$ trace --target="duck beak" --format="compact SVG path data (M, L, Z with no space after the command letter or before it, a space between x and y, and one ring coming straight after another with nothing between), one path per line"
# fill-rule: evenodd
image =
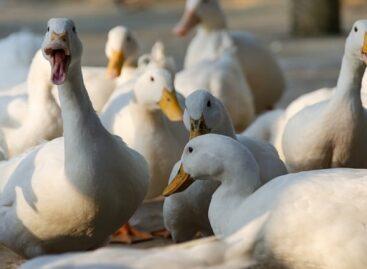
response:
M170 184L167 186L163 192L163 196L167 197L175 193L181 192L187 189L194 181L192 177L187 173L185 172L183 167L182 164L181 165L177 174Z
M199 120L195 120L191 118L190 119L190 140L198 136L204 135L210 133L211 129L207 128L203 114Z
M183 116L183 112L181 107L178 101L175 91L167 90L169 89L164 89L163 92L161 99L158 103L158 104L163 112L168 118L171 121L182 121Z
M177 24L173 30L173 32L177 35L181 37L186 36L190 31L192 29L201 22L201 20L194 10L187 10L183 15L180 22Z
M125 60L125 56L123 52L121 51L112 51L112 53L109 59L107 70L108 76L111 78L116 78L120 76L122 68L123 65Z

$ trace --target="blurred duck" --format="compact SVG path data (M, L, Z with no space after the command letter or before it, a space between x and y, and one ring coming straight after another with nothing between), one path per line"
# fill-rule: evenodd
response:
M19 157L0 163L1 216L0 227L0 243L25 257L33 257L50 253L56 253L94 249L106 243L110 235L129 219L144 199L148 185L148 170L146 162L142 156L130 148L119 138L109 133L102 125L92 106L83 82L81 66L82 45L73 22L67 19L50 19L42 48L44 56L51 64L51 81L58 86L61 103L62 117L64 125L64 137L53 140L35 148Z
M42 37L27 31L19 31L21 32L14 33L5 38L0 40L0 59L1 57L0 66L0 71L1 75L0 84L0 92L23 82L27 79L27 75L34 55L41 45L42 41Z
M198 90L186 98L186 107L184 115L184 121L186 128L190 133L190 138L192 138L209 133L219 134L227 136L237 140L248 149L256 161L259 170L260 182L263 184L276 177L286 174L287 171L283 163L279 158L278 154L273 146L265 142L242 136L236 136L234 130L233 126L227 111L222 103L207 91L203 90ZM171 233L175 241L186 241L192 239L198 231L207 236L212 232L208 217L208 210L212 195L218 186L219 182L208 180L209 181L199 180L193 183L188 189L181 193L174 194L165 199L163 212L166 227ZM170 179L171 186L174 186L172 182L174 178L179 172L179 162L172 171ZM167 190L171 189L168 186Z
M254 97L256 113L272 108L274 104L278 101L285 89L285 83L282 71L276 60L269 50L262 45L255 37L248 33L242 32L229 32L237 49L236 59L238 58L245 78L246 78ZM190 32L196 25L200 26L188 49L185 60L185 68L191 68L211 55L216 54L222 45L223 40L228 34L227 22L223 11L218 0L186 0L186 8L183 17L174 30L177 35L183 36Z
M362 20L355 23L346 41L345 51L338 81L335 91L330 99L307 107L303 109L290 119L285 126L282 141L282 146L286 163L290 170L294 172L306 170L311 170L336 167L367 168L367 161L360 157L367 151L367 142L365 142L367 134L366 123L367 125L366 111L362 104L361 97L361 85L367 59L367 20Z
M221 45L213 55L204 59L195 65L187 68L177 74L175 80L175 88L186 97L197 89L209 89L213 95L223 102L228 111L237 132L243 131L252 121L255 115L255 111L252 94L244 77L236 55L235 48L230 36L223 32L223 41Z

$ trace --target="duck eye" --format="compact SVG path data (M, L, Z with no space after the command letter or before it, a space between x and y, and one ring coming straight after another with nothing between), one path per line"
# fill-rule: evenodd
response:
M76 33L76 29L75 26L73 26L72 30L75 34Z
M154 82L155 80L153 76L151 76L150 79L151 82Z
M358 32L358 29L355 25L354 30L354 32Z
M51 31L50 30L50 27L47 27L47 32Z
M193 152L193 148L191 147L188 148L189 153L192 153Z
M211 107L211 101L209 99L207 102L207 107Z

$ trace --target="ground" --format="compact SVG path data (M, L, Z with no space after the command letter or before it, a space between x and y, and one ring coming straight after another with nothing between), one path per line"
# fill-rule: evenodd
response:
M42 34L45 30L46 21L52 17L68 17L74 19L84 45L84 56L83 60L85 65L105 65L104 46L108 29L119 24L125 25L135 31L143 52L148 51L154 42L159 39L165 43L169 54L174 55L180 65L190 38L180 39L171 34L171 29L181 16L184 1L163 0L159 1L145 0L148 6L135 6L131 8L121 7L117 8L112 1L102 0L63 1L59 0L45 1L40 0L36 1L32 0L23 1L19 0L2 0L0 4L0 39L10 33L23 28ZM225 10L228 17L230 27L235 30L249 31L257 35L273 52L278 57L287 79L288 89L277 107L285 107L291 100L304 93L322 87L335 85L342 56L345 35L355 20L362 18L366 14L367 6L358 4L364 0L349 0L344 4L343 15L343 25L344 33L339 36L332 36L320 38L298 39L291 38L288 33L289 26L287 0L225 0ZM0 268L15 268L22 260L11 252L0 249ZM148 243L134 245L131 247L149 247L168 243L163 240L156 240Z

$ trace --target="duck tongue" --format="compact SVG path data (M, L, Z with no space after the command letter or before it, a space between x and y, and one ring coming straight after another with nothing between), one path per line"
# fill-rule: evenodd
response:
M67 61L66 57L65 52L64 50L56 50L54 53L53 57L52 76L52 80L54 84L59 85L64 83L66 79L66 73Z

